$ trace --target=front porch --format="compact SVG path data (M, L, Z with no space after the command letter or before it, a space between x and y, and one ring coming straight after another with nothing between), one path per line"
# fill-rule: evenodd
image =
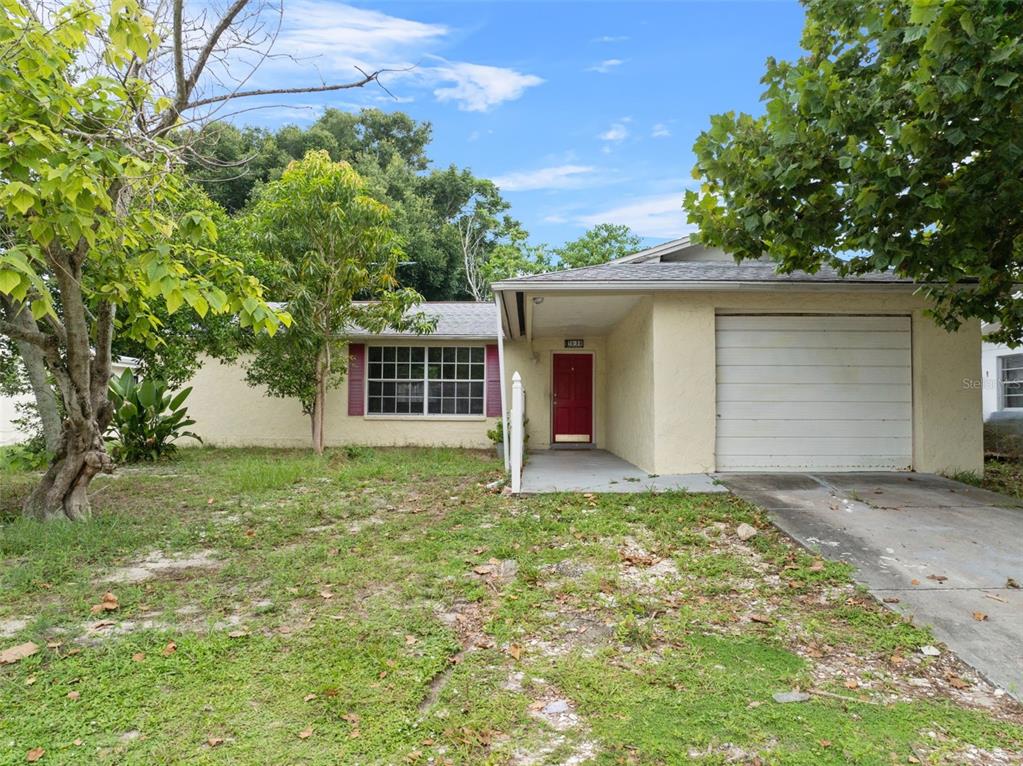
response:
M632 464L604 450L594 449L540 450L530 452L523 468L521 490L522 494L540 494L560 492L626 493L681 491L692 492L725 492L725 488L714 481L709 475L700 473L691 474L651 475Z

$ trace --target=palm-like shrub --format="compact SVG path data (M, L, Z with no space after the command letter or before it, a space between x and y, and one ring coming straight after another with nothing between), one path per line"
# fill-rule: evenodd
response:
M139 384L130 370L125 370L120 376L111 379L109 396L114 415L108 432L116 441L113 447L114 457L123 462L157 461L176 452L175 440L187 437L202 441L198 435L186 429L195 423L188 415L183 403L193 389L189 387L174 394L165 383L147 378Z

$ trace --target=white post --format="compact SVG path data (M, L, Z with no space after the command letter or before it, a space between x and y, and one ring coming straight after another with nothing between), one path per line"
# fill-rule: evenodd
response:
M523 443L524 397L521 377L518 371L515 371L512 377L512 388L510 420L509 449L511 480L511 488L513 493L519 493L521 489L521 479L523 460Z

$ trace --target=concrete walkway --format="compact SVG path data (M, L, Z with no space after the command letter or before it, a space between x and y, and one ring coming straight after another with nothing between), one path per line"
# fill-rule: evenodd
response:
M932 626L934 634L991 681L1018 698L1023 698L1023 590L1010 587L1010 580L1023 586L1023 504L1009 497L931 475L887 473L854 473L850 474L718 474L718 478L735 493L767 510L775 524L797 541L831 559L847 561L857 567L856 577L878 598L899 599L888 607L912 616L916 624ZM974 613L988 616L977 620Z
M678 491L701 492L722 492L727 491L706 474L681 474L658 476L650 475L628 462L603 450L586 449L582 450L547 450L530 452L522 476L522 493L537 494L561 492L625 493Z

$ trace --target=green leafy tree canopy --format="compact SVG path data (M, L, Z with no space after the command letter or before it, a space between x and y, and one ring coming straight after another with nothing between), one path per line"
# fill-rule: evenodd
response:
M758 117L730 112L712 117L710 129L697 138L694 176L703 182L700 191L686 194L685 207L703 242L720 246L741 259L769 255L784 270L814 270L827 263L851 274L888 269L920 281L933 299L933 315L950 330L969 317L1000 321L1004 339L1023 340L1023 303L1017 297L1023 254L1023 4L993 0L875 0L871 2L805 0L806 21L801 44L807 53L794 62L769 60L764 80L766 113Z

